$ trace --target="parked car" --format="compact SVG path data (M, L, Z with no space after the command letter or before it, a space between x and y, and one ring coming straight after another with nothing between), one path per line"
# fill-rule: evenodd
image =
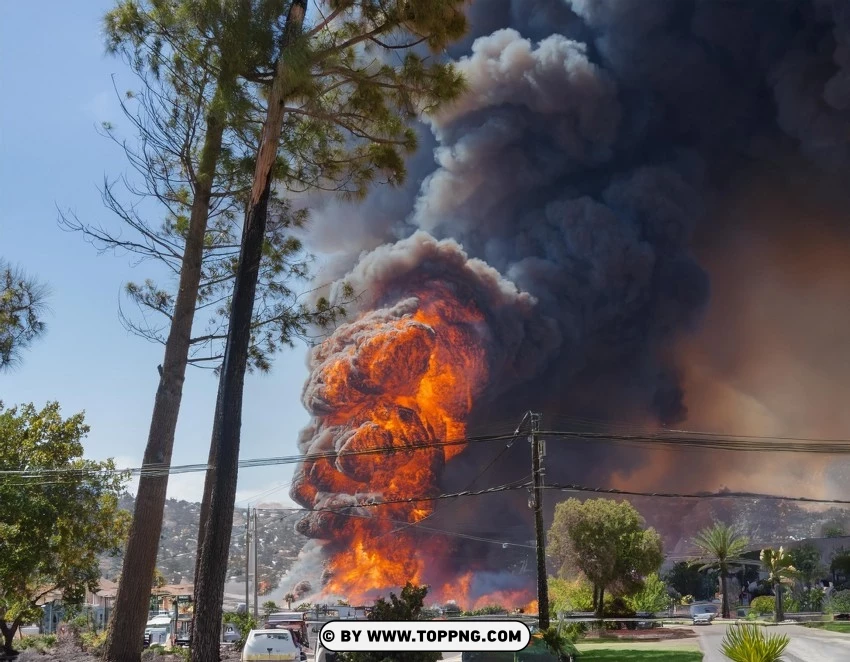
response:
M693 625L710 625L715 617L715 614L711 612L706 612L702 613L697 613L692 616Z
M237 642L240 638L240 633L237 627L232 624L227 624L224 626L223 639L224 643L233 643Z
M263 660L298 662L302 659L302 651L295 643L290 631L283 629L250 630L241 657L242 662L247 662Z

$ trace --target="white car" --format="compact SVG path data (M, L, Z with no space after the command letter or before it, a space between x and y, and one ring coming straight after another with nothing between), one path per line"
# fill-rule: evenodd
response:
M301 650L295 643L290 632L284 629L250 630L241 657L242 662L274 660L275 661L299 662L301 658Z
M711 612L702 613L694 614L692 618L693 620L693 625L710 625L715 617L715 614Z

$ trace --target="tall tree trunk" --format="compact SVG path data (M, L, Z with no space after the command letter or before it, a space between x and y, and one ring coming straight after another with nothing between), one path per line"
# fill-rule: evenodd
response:
M775 585L775 614L776 622L780 622L784 620L783 592L781 583L777 582Z
M16 620L9 626L5 620L0 619L0 632L3 636L3 649L5 654L10 655L15 652L12 646L13 640L19 624Z
M601 620L604 616L604 586L600 586L599 589L598 601L596 607L596 616Z
M728 595L728 591L727 572L723 571L721 573L722 614L722 617L726 619L730 618L730 611Z
M179 286L152 415L147 444L143 460L143 471L163 470L155 474L143 473L140 478L132 523L122 567L122 571L106 642L104 657L111 662L137 662L140 658L145 626L148 619L151 589L161 532L170 466L190 346L191 332L196 308L211 195L214 178L221 151L226 118L224 93L235 81L235 77L222 70L207 121L180 275Z
M253 184L244 226L223 363L221 372L211 444L211 469L207 472L204 499L208 504L206 516L201 522L199 534L200 545L195 588L195 619L191 662L215 662L220 659L219 641L224 593L237 483L244 377L246 371L255 293L264 239L268 204L284 115L284 107L287 90L290 49L301 35L307 0L293 0L288 13L258 152Z

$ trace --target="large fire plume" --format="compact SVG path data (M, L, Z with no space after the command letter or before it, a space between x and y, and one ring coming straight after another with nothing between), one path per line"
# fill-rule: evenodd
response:
M846 211L850 202L850 5L836 0L478 0L470 5L471 36L449 51L470 88L460 102L422 120L423 149L411 160L409 184L396 191L378 187L363 205L313 201L312 249L327 256L321 282L334 282L330 299L340 303L343 281L360 294L347 321L312 353L304 401L314 418L299 440L302 453L339 453L338 457L306 460L296 473L292 496L311 511L299 528L317 541L327 569L325 589L353 599L415 580L428 582L438 594L465 596L469 607L497 591L514 602L534 580L507 576L500 556L449 538L423 535L424 522L522 543L531 528L523 493L503 493L444 507L429 501L366 505L463 489L491 459L483 443L412 450L410 446L464 436L497 414L516 423L531 408L562 429L590 419L604 429L653 429L672 426L757 434L850 435L835 385L850 349L823 319L843 324L846 275L839 263L848 250ZM757 489L817 494L827 489L805 479L820 474L831 490L843 478L803 458L783 460L590 444L550 443L546 463L551 480L644 489ZM528 455L516 445L486 473L488 486L522 478ZM690 520L667 517L673 529ZM765 258L765 245L783 248Z
M324 574L325 592L359 599L377 590L435 579L434 565L425 563L445 549L445 541L426 542L409 528L433 514L436 502L428 499L440 494L440 478L446 462L463 451L467 416L490 382L491 349L503 350L504 337L495 337L493 314L499 304L511 303L514 313L533 301L507 284L493 271L474 261L470 262L453 242L439 242L420 234L397 248L396 255L418 251L419 262L396 265L393 280L381 282L370 273L368 259L363 262L369 283L368 295L377 307L342 325L311 353L312 372L304 392L304 403L315 419L302 436L302 451L317 456L331 452L332 456L306 459L297 473L292 490L292 498L313 511L299 522L297 530L312 538L327 541L328 558ZM443 593L466 599L469 583L461 583ZM371 262L378 264L387 257L378 253ZM486 305L492 319L486 319L480 305ZM440 278L428 273L436 268Z

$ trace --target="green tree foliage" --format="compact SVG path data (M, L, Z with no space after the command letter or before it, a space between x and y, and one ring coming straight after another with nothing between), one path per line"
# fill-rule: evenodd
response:
M290 592L285 595L283 599L287 604L287 609L292 609L292 603L295 601L296 597L293 593Z
M588 612L594 609L593 599L594 595L593 586L583 576L572 581L560 578L550 577L548 581L550 600L550 607L554 614L566 612Z
M779 550L769 549L761 550L760 559L763 568L768 574L767 581L773 586L775 597L775 607L774 611L776 620L780 621L784 620L784 606L782 597L783 585L791 584L796 574L796 570L792 563L791 556L780 546Z
M845 614L850 614L850 589L836 592L827 600L826 607L827 612L834 614L840 613Z
M21 352L44 333L46 327L43 319L48 288L29 277L19 268L13 266L0 259L0 371L7 370L19 361Z
M61 592L64 604L77 605L83 601L86 590L96 590L100 576L98 557L105 552L117 553L126 534L130 514L118 509L118 498L127 477L116 471L112 461L98 462L83 459L82 439L89 429L80 413L63 420L58 403L49 403L40 411L30 404L8 409L0 408L0 471L26 473L0 475L0 623L6 651L11 651L13 637L20 625L41 618L38 601L52 592Z
M843 548L839 548L833 553L830 564L830 571L833 575L834 580L838 581L839 575L843 581L847 581L850 576L850 550Z
M693 542L699 549L701 553L696 562L701 564L700 571L717 570L721 579L722 607L722 618L730 618L730 608L728 592L728 578L732 567L754 563L742 556L746 550L748 543L748 539L738 533L730 526L723 523L716 523L711 527L704 529L694 538Z
M753 624L742 624L729 627L721 645L721 652L733 662L779 662L789 642L788 636L783 634L775 634L765 635L763 628Z
M408 582L398 595L390 593L389 600L380 597L376 602L367 619L377 621L409 621L418 619L424 608L424 600L428 592L428 586L417 586ZM437 652L358 652L339 655L342 662L435 662L441 659L442 654Z
M676 563L662 576L665 582L682 596L691 596L696 600L707 600L714 594L715 581L710 573L702 573L694 564L685 561Z
M759 615L773 614L775 609L775 600L770 596L760 596L753 599L750 604L750 611Z
M262 607L264 615L268 618L271 614L277 612L278 608L277 604L273 601L267 601L263 603Z
M671 600L665 582L661 579L657 573L652 573L645 578L643 587L636 593L626 598L627 602L634 611L639 612L661 612L670 608Z
M826 569L821 559L821 553L817 546L811 543L805 543L788 551L788 555L791 563L797 571L797 577L806 585L810 585L821 578Z
M239 639L233 643L237 650L243 650L248 636L251 630L258 628L258 623L247 610L243 612L224 612L223 617L224 623L233 624L237 629L239 633Z
M584 502L573 498L556 505L554 521L548 535L549 542L547 552L559 569L559 574L565 577L581 573L594 585L594 607L598 616L602 617L605 591L609 588L618 594L629 594L642 587L642 577L658 570L663 560L661 538L653 528L645 529L645 522L632 504L605 499L590 499Z
M845 527L841 524L832 522L834 523L828 523L823 526L822 533L823 537L828 538L837 538L845 536Z

